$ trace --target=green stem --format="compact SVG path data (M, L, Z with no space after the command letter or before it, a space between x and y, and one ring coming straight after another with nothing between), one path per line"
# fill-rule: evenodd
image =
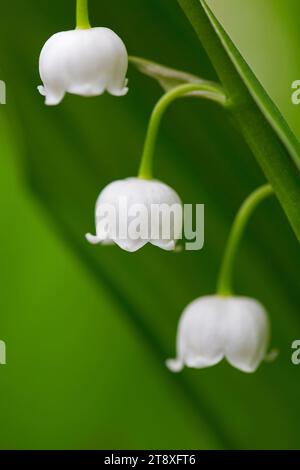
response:
M295 164L295 160L300 161L300 150L299 143L280 114L274 103L270 99L237 49L208 6L206 0L178 0L194 28L213 64L226 93L229 98L228 107L235 123L241 132L273 188L300 243L300 196L299 169Z
M245 200L238 213L233 224L227 245L220 272L217 291L217 294L223 296L228 296L232 295L232 287L233 269L237 251L250 218L257 206L266 198L274 193L272 186L268 184L259 188L255 191Z
M195 92L200 92L199 95L206 99L210 99L220 104L225 105L226 99L221 87L211 82L201 82L197 83L193 83L181 85L166 93L158 102L153 111L148 128L139 173L139 177L143 179L152 179L153 156L158 133L161 121L164 114L167 109L176 99L181 98Z
M91 27L89 20L88 4L88 0L77 0L77 29L90 29Z

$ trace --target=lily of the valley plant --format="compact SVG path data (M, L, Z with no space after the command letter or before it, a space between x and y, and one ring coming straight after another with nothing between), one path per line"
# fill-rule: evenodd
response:
M205 95L215 92L219 93L212 84L202 83L186 84L177 87L164 95L159 101L154 109L150 121L146 137L140 168L138 173L138 177L134 177L121 181L116 181L110 184L101 192L96 204L95 218L96 220L96 235L87 234L86 239L93 244L106 244L110 242L115 243L125 250L131 252L137 251L149 242L151 244L168 251L174 250L178 239L180 238L179 230L175 230L174 223L174 219L170 219L170 226L169 231L171 235L169 239L157 238L150 237L152 232L160 233L160 228L148 226L149 235L148 239L143 237L135 239L123 238L114 233L114 228L112 223L108 223L104 227L101 220L106 205L110 205L115 208L119 219L120 202L124 199L128 204L128 216L138 204L143 205L150 213L151 206L157 205L161 207L164 205L171 209L176 205L181 205L181 200L177 193L171 188L165 184L153 178L153 160L156 140L161 120L166 110L173 101L190 93L200 90ZM161 220L159 225L164 225ZM219 103L219 97L215 98Z
M172 372L179 372L183 367L202 368L212 366L225 359L234 367L246 373L254 372L263 360L269 357L268 350L270 339L270 324L265 308L256 300L235 295L232 289L232 273L237 250L250 217L257 205L276 190L296 232L300 232L298 224L294 222L296 211L295 202L299 192L294 170L290 166L287 171L283 171L281 154L274 163L274 168L269 163L276 153L282 151L282 142L277 148L277 141L268 146L266 137L260 134L268 127L262 124L260 112L254 106L252 114L237 112L240 123L249 118L256 130L253 134L242 127L242 131L254 150L271 182L252 193L242 206L234 222L224 256L216 295L198 298L185 309L179 323L177 337L177 357L166 362ZM176 99L188 96L208 99L231 111L235 106L250 102L250 98L236 76L233 89L229 72L222 82L227 82L226 93L221 85L203 80L190 74L176 71L142 59L132 58L132 62L143 72L157 79L166 91L155 107L150 120L138 175L124 180L116 180L101 191L96 204L96 233L85 236L92 245L114 243L124 250L131 252L141 249L147 242L166 250L174 250L177 242L174 227L170 226L170 237L166 239L119 237L110 223L102 224L100 219L104 208L109 205L115 209L118 217L122 217L120 201L126 200L129 210L125 217L129 217L130 208L139 204L149 209L153 204L170 206L182 204L177 192L164 183L155 179L153 175L153 160L155 145L162 117L167 109ZM77 28L72 31L57 33L46 42L40 57L40 73L43 83L39 90L46 98L46 105L57 105L67 92L84 96L99 95L106 91L119 97L127 93L127 77L128 57L125 45L114 32L106 28L91 28L88 15L88 0L77 0ZM213 32L214 27L235 60L240 60L227 37L215 20L204 0L195 1L179 0L189 16L196 17L195 28L200 36L202 27L206 32L205 41L210 37L213 44L212 51L222 77L223 67L231 70L229 64L218 51ZM283 174L292 189L291 195L278 189L278 179L273 169ZM284 142L286 129L280 129ZM244 100L233 102L240 94ZM295 152L291 144L292 155L295 160ZM255 139L260 139L262 145L258 145ZM268 156L263 155L264 149L269 152ZM210 24L205 17L205 13L209 18ZM273 128L280 126L275 122Z
M231 365L240 370L247 373L255 372L262 360L272 357L273 353L267 354L270 338L270 326L267 314L263 306L257 301L250 298L234 296L232 292L232 276L235 256L246 225L255 207L265 198L272 194L272 188L268 184L252 193L242 206L237 216L230 235L222 266L216 295L200 298L191 303L184 311L179 324L177 336L177 358L166 362L171 371L178 372L185 366L193 368L203 368L215 365L225 358Z

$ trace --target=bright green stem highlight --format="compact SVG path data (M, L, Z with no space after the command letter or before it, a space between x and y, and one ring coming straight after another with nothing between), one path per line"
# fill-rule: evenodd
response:
M177 99L188 95L194 92L199 92L199 96L208 99L210 99L221 104L225 105L226 99L221 87L211 82L200 82L198 83L191 83L178 86L165 94L158 102L153 111L148 128L139 173L139 177L143 179L152 179L153 175L153 159L155 146L160 125L163 116L168 107Z
M264 185L252 193L245 201L241 207L236 217L231 230L220 272L218 285L217 294L223 296L228 296L232 295L232 287L233 269L237 251L250 218L258 205L266 198L273 194L273 189L271 185Z
M77 29L90 29L91 27L89 20L88 4L88 0L77 0Z

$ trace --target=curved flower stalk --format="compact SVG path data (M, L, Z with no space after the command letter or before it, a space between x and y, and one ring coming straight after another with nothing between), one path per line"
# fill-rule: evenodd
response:
M255 191L243 204L234 222L229 239L220 273L217 294L213 296L199 298L189 305L183 313L179 324L177 336L177 359L167 360L167 367L174 372L180 372L184 366L195 368L203 368L213 366L225 358L234 367L244 372L249 373L256 371L261 362L269 357L274 357L274 352L267 356L267 350L270 339L270 326L267 314L263 306L254 299L234 296L231 289L233 266L236 253L247 223L253 211L260 202L273 193L271 186L267 185Z
M44 97L47 105L57 105L62 101L66 93L70 93L83 96L94 96L101 95L106 91L115 96L122 96L127 94L128 90L127 83L128 56L126 48L123 42L112 30L102 27L91 28L88 16L88 0L77 0L77 28L74 30L56 33L46 42L40 54L39 65L40 75L44 85L37 87Z
M131 252L137 251L148 243L169 251L175 249L176 243L182 234L182 204L179 196L173 189L161 182L153 179L152 165L155 145L161 120L165 111L175 99L185 96L194 91L201 91L204 97L220 103L225 103L225 98L219 86L208 82L181 85L165 94L158 102L152 114L148 129L138 177L112 182L101 192L97 200L95 217L96 221L96 235L87 234L86 238L92 244L103 244L114 243L124 250ZM128 229L133 226L137 228L140 223L145 229L129 233ZM138 222L134 217L138 215ZM169 215L175 213L174 217ZM143 218L143 225L140 218Z
M140 168L139 172L139 176L144 179L151 179L153 174L153 163L154 151L160 125L163 115L170 105L177 99L189 96L194 92L201 92L201 98L208 99L217 103L223 106L226 106L227 100L221 86L212 82L203 82L196 83L198 82L180 85L172 89L161 98L156 105L151 116L147 132Z

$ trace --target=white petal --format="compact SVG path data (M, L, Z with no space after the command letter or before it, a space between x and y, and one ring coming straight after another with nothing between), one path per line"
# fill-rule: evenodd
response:
M96 84L98 85L92 84L87 84L78 84L71 86L68 90L68 92L73 94L87 97L98 96L102 95L105 91L105 87L101 84Z
M198 299L188 306L183 313L179 324L177 336L177 360L182 362L189 367L198 368L210 367L216 364L222 360L224 356L224 351L226 327L226 319L222 302L218 297L210 296Z
M172 372L176 373L181 372L184 366L184 364L181 360L177 359L170 359L166 361L166 365L168 369Z
M126 95L128 93L129 89L128 87L125 87L117 89L112 87L108 87L107 90L110 94L117 97L121 97Z
M113 241L122 249L128 252L132 253L137 251L147 244L148 241L139 239L140 240L131 240L129 239L125 240L121 239L117 239Z
M199 357L195 356L187 357L185 361L187 366L187 367L192 368L199 369L204 368L211 367L219 363L224 358L224 354L220 354L213 357L207 358L199 356Z
M44 86L38 86L38 90L40 94L46 98L45 100L45 104L49 106L54 106L60 103L63 99L65 95L65 92L61 90L46 90Z
M125 96L128 92L129 91L128 84L128 79L126 79L124 83L123 89L122 87L116 88L112 86L109 86L107 90L111 95L116 96Z
M48 91L47 89L45 103L48 106L55 106L61 103L65 95L66 94L62 91L58 92L52 91Z
M255 371L266 355L270 336L270 327L268 317L263 306L253 299L238 297L227 299L227 310L228 314L227 327L227 337L225 350L226 358L231 365L247 373L251 373Z
M176 242L173 240L151 240L151 244L160 248L166 251L174 251L176 247Z
M95 236L93 235L88 233L85 237L86 237L86 240L90 243L94 245L100 244L103 241L97 237L99 236Z
M46 92L44 86L40 85L42 86L39 86L37 87L39 92L42 96L46 96Z

